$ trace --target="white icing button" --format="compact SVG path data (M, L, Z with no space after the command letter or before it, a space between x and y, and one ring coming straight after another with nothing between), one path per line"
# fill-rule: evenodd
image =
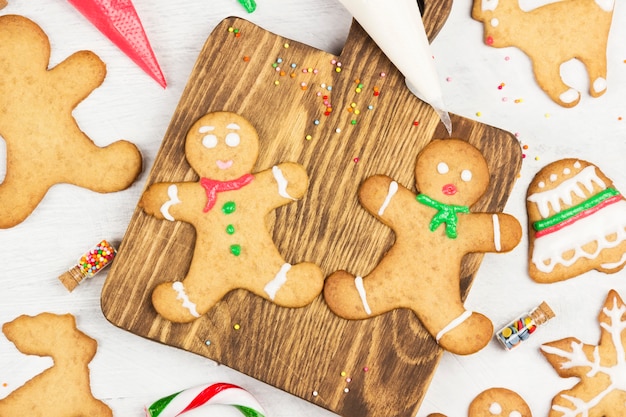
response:
M579 161L577 161L576 163L575 161L574 167L578 169L579 167L580 169L581 165Z
M490 23L491 23L492 28L493 27L497 27L499 24L499 20L497 18L493 18Z
M550 180L550 181L554 182L557 181L558 178L556 174L551 174L549 178Z
M593 83L593 87L595 92L600 92L606 90L607 86L607 84L606 79L605 79L602 77L598 77Z
M559 96L560 100L564 102L565 103L571 103L575 101L579 98L579 93L575 90L570 88L570 89L563 93Z
M461 174L461 179L466 182L470 181L472 178L472 172L469 170L463 170Z
M538 187L540 188L544 188L545 187L545 183L542 181L538 183Z
M489 412L493 415L500 415L502 411L502 407L501 406L498 402L495 402L491 404L489 408Z
M518 411L512 411L509 415L509 417L522 417L522 414Z
M565 168L563 172L563 174L568 175L572 172L571 171L569 168Z

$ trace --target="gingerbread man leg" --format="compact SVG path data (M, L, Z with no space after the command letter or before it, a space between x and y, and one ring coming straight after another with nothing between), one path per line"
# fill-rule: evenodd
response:
M285 262L276 252L274 256L267 256L262 265L255 264L244 266L249 270L237 275L243 278L227 275L228 268L224 265L215 265L214 271L206 271L192 261L188 275L181 281L163 283L156 287L152 296L153 305L159 314L168 320L175 322L190 322L205 314L231 290L237 288L245 288L257 295L284 307L302 307L312 302L321 292L324 279L323 273L317 265L305 262L293 265ZM207 257L202 245L197 246L193 257ZM235 270L239 271L243 266L239 265ZM259 279L249 279L255 276Z
M393 260L389 263L388 256L366 277L354 276L344 271L338 271L327 278L324 290L325 301L331 310L340 316L349 319L363 319L385 313L396 308L408 308L414 311L421 322L441 347L453 353L462 355L476 352L485 346L489 341L493 332L491 321L482 314L465 310L459 296L456 300L450 299L451 287L455 287L453 278L447 280L442 276L435 279L448 282L449 285L433 286L433 280L426 277L397 276ZM406 288L406 291L398 292L395 288ZM458 277L455 292L459 294Z

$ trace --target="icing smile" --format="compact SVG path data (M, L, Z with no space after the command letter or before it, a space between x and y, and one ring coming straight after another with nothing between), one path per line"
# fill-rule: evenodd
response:
M449 196L454 195L458 192L457 187L453 184L449 183L451 184L447 184L442 187L442 193Z
M219 169L224 170L229 169L233 164L233 160L221 161L223 160L217 160L216 163Z

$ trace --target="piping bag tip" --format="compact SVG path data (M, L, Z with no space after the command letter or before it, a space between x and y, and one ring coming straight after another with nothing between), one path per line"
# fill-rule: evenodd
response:
M440 96L428 100L407 80L405 80L406 85L409 90L413 94L419 99L430 105L438 115L441 121L444 125L450 137L452 134L452 124L451 119L448 112L444 110L445 106L443 102L443 98Z

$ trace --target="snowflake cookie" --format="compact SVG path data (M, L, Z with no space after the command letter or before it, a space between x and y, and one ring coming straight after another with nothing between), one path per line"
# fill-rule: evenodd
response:
M547 417L623 417L626 413L626 306L616 291L611 290L599 315L601 334L600 341L597 346L585 344L573 337L563 339L545 344L540 348L543 354L561 377L577 377L581 380L572 388L561 392L552 400L552 409Z

